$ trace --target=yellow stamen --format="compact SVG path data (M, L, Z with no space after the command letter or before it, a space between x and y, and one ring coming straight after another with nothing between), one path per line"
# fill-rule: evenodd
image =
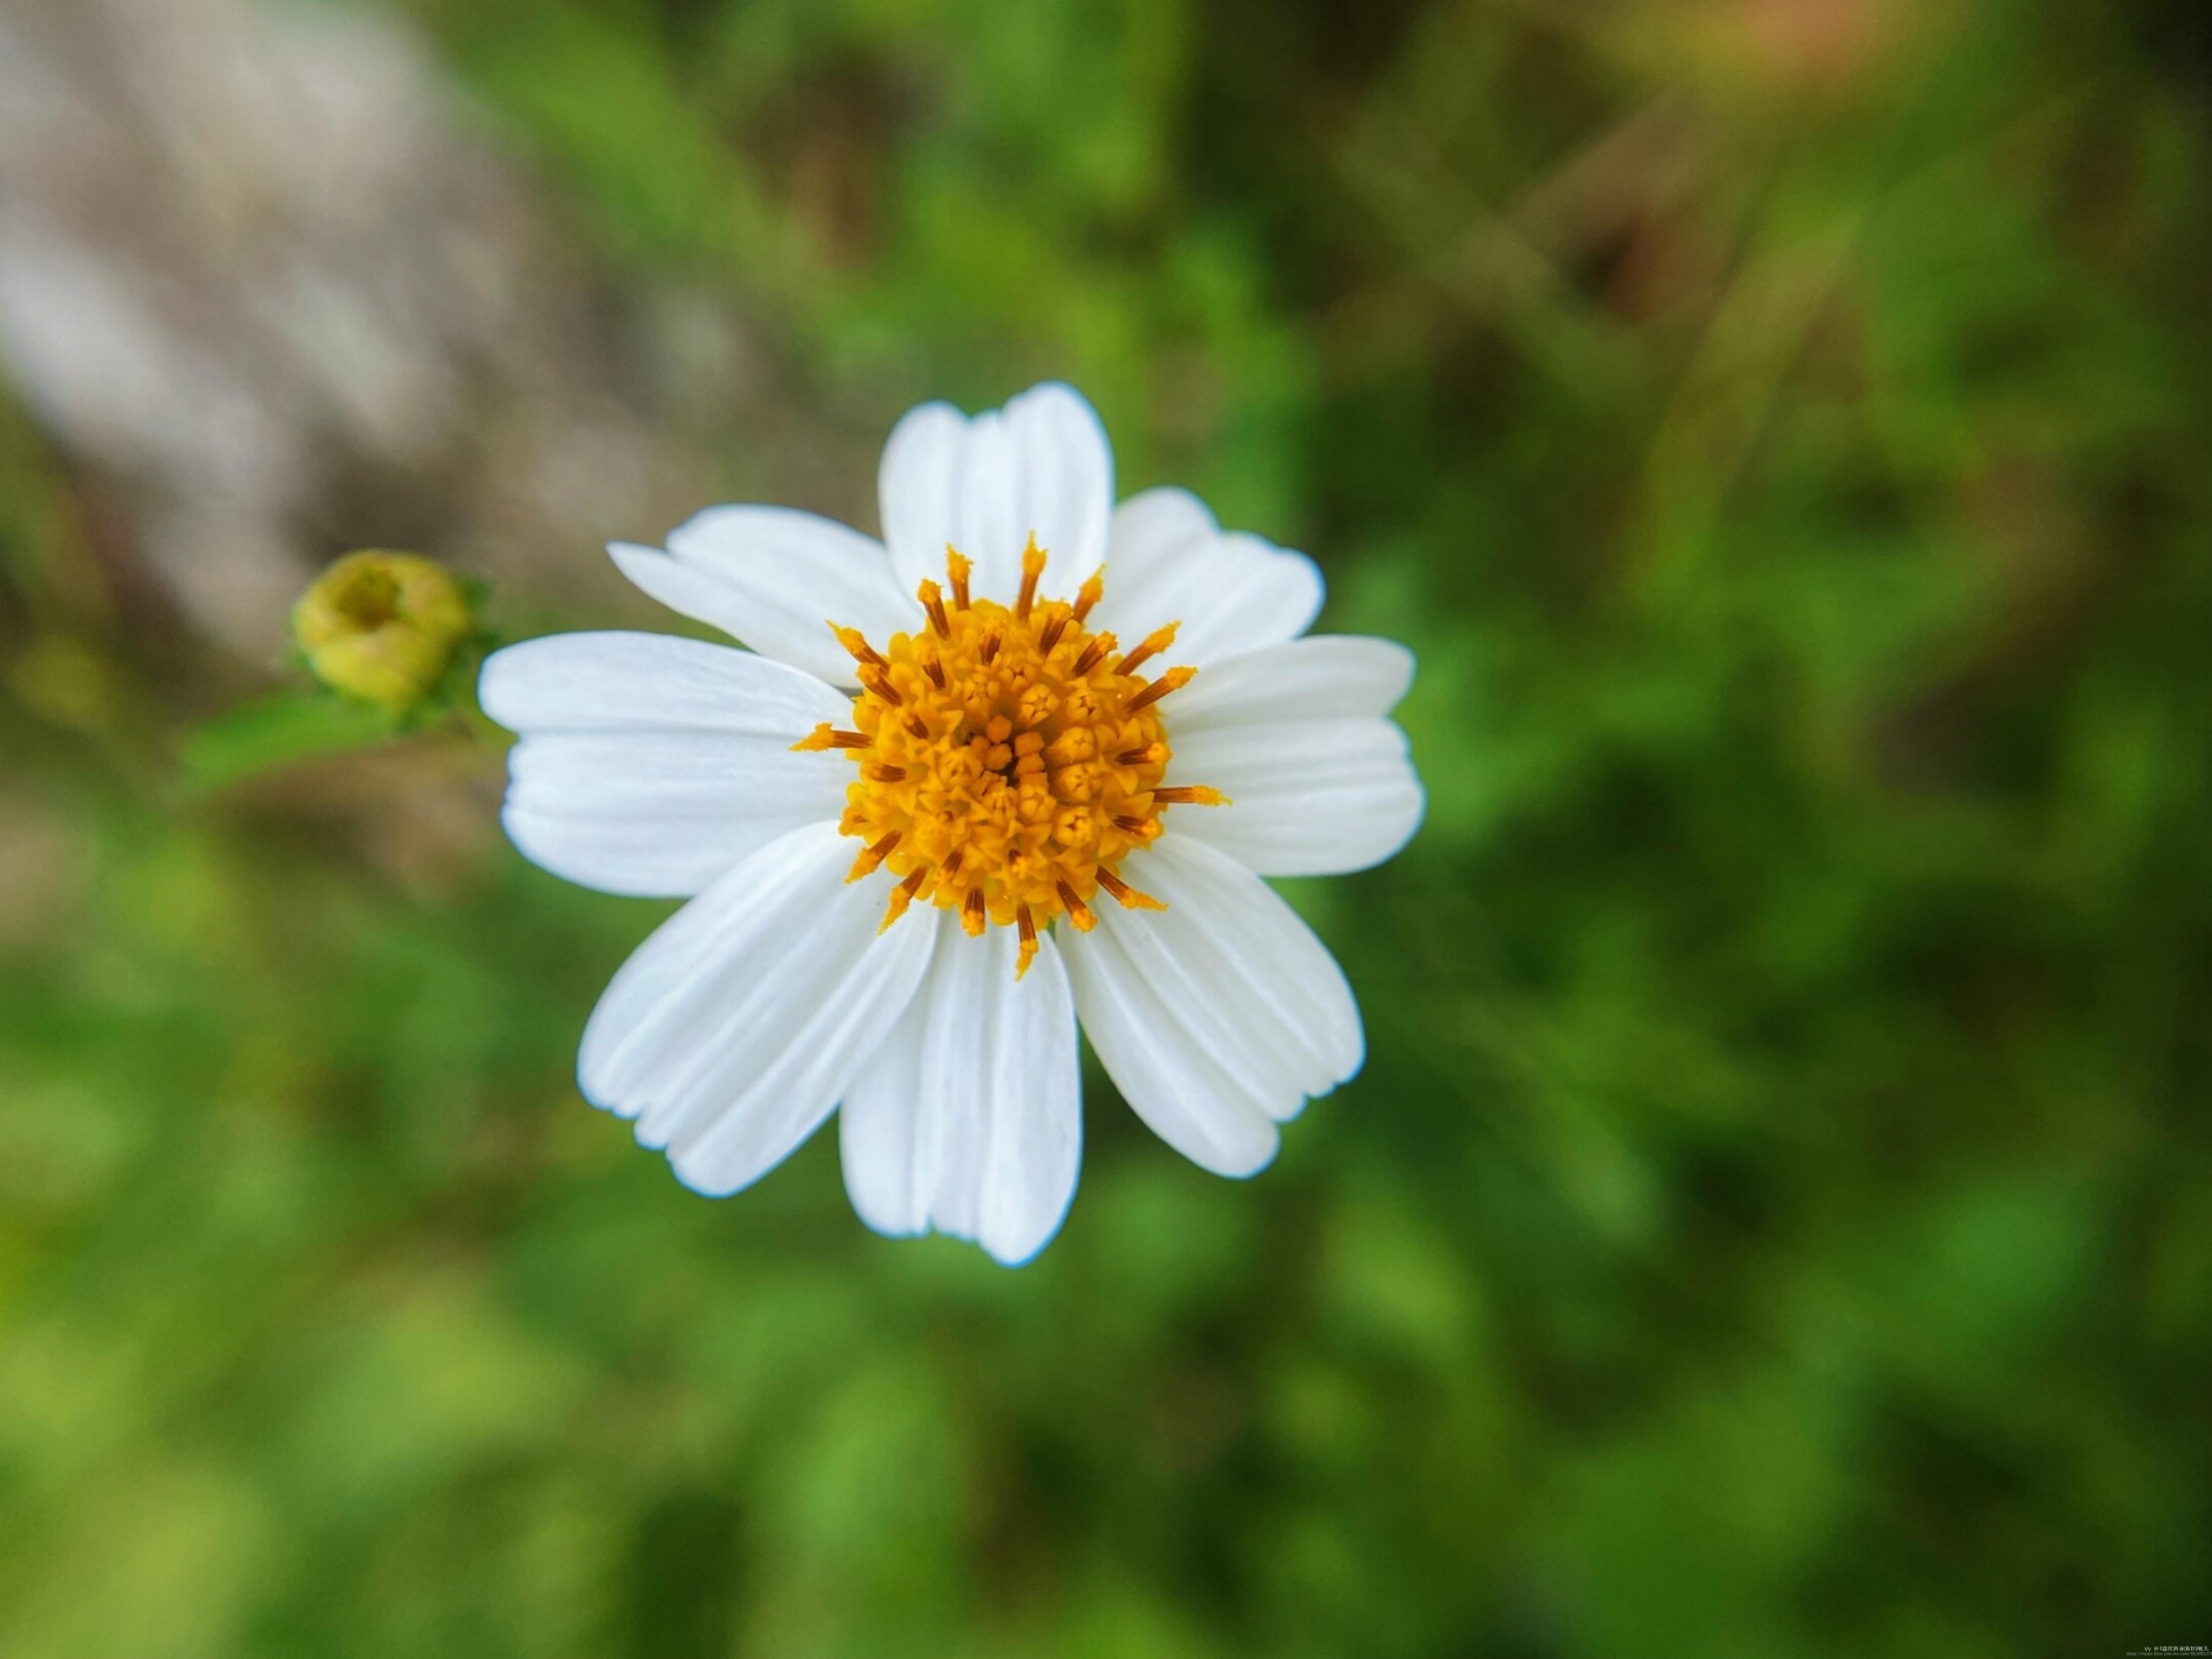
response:
M903 915L927 878L929 870L925 866L919 866L908 876L891 894L884 917L879 927L879 934L887 931Z
M1100 633L1086 645L1073 665L1072 672L1079 677L1087 676L1117 648L1118 641L1110 631Z
M862 732L836 728L824 722L817 725L807 737L791 745L793 751L810 752L830 750L855 750L867 748L872 740Z
M1146 637L1138 647L1115 665L1115 673L1129 674L1146 661L1170 647L1179 629L1179 623L1171 623Z
M1103 566L1081 584L1072 610L1073 621L1082 623L1103 597Z
M828 625L842 647L863 665L884 670L890 665L887 660L869 646L865 637L858 629L842 626L831 621Z
M929 618L933 631L941 638L950 637L951 625L944 605L942 591L933 580L925 579L918 585L918 596Z
M1178 786L1154 789L1152 795L1155 805L1194 805L1213 806L1232 805L1231 799L1214 788L1200 786Z
M915 629L874 642L841 625L835 635L856 663L860 686L850 729L819 725L793 747L848 752L857 768L839 828L860 844L852 878L886 869L896 878L882 923L890 927L917 901L956 912L969 935L1006 926L1020 935L1017 973L1024 973L1041 951L1041 931L1064 915L1079 932L1096 927L1098 890L1133 910L1164 908L1117 872L1162 835L1163 815L1175 805L1224 805L1225 796L1202 786L1165 784L1173 750L1155 703L1190 678L1188 668L1170 669L1147 686L1131 672L1167 649L1176 635L1173 624L1156 629L1124 657L1111 633L1085 628L1104 591L1095 574L1070 604L1036 597L1048 556L1031 538L1023 555L1023 583L1009 604L971 592L972 563L948 548L946 567L952 602L934 581L920 582Z
M857 881L872 873L879 867L896 848L902 838L902 832L893 830L858 854L847 878L848 882Z
M1038 581L1047 562L1047 554L1038 547L1033 531L1030 535L1023 557L1022 579L1013 613L1018 621L1027 622L1030 616Z
M1097 918L1089 907L1064 879L1056 883L1056 891L1073 926L1079 931L1087 933L1096 927Z
M1131 699L1127 707L1127 713L1133 714L1150 706L1190 682L1198 671L1191 667L1176 667L1169 670Z
M1109 871L1102 868L1098 872L1100 884L1126 908L1164 911L1168 907L1160 901L1130 886Z

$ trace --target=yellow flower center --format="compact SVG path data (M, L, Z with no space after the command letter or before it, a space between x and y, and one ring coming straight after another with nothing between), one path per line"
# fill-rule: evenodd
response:
M858 768L839 828L864 844L848 878L858 879L884 866L903 879L889 901L886 929L918 898L957 912L971 936L992 923L1020 930L1018 978L1036 954L1037 929L1065 913L1079 930L1096 924L1091 905L1100 888L1127 908L1164 908L1120 878L1121 860L1159 836L1162 813L1170 805L1226 804L1213 789L1162 785L1170 753L1158 704L1196 672L1173 667L1148 682L1137 671L1172 643L1177 625L1161 627L1126 654L1111 632L1089 632L1084 623L1103 593L1101 576L1091 575L1072 604L1035 598L1046 556L1032 538L1024 556L1022 588L1012 606L969 596L970 561L947 548L951 605L933 580L917 589L928 625L918 634L894 634L880 653L856 629L830 624L860 667L852 731L821 725L794 749L846 750Z

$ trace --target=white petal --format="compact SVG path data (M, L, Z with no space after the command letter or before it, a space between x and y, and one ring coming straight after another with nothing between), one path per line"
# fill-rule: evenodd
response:
M1173 735L1242 723L1272 723L1309 719L1379 718L1388 714L1409 690L1415 668L1412 652L1392 641L1361 636L1325 635L1307 637L1251 652L1206 668L1167 707L1171 712Z
M636 896L686 896L699 891L758 848L801 824L836 823L852 775L833 755L791 753L787 740L714 733L644 732L553 735L523 738L508 753L510 784L501 820L522 854L553 873L600 890Z
M1288 641L1304 632L1320 611L1324 592L1321 574L1310 559L1244 532L1224 532L1202 501L1182 489L1154 489L1124 501L1114 513L1103 599L1091 623L1132 642L1171 621L1182 624L1168 660L1200 665Z
M764 658L708 642L651 633L599 631L552 635L505 647L487 659L480 678L479 697L485 714L518 734L552 730L690 729L773 736L805 733L817 722L849 717L852 698L817 678Z
M896 422L885 443L878 467L878 505L884 541L901 588L909 592L924 577L945 584L945 546L954 532L969 423L967 417L948 402L934 401L914 407Z
M1103 926L1088 934L1059 930L1083 1030L1125 1097L1156 1134L1194 1162L1216 1174L1240 1177L1255 1173L1273 1160L1279 1139L1275 1124L1250 1090L1224 1072L1202 1044L1194 1040L1124 950L1118 936Z
M895 1031L848 1091L841 1114L841 1140L848 1190L861 1218L879 1231L903 1237L931 1230L975 1241L1003 1264L1018 1265L1035 1255L1057 1231L1073 1195L1080 1156L1079 1075L1073 1002L1058 951L1045 937L1027 975L1016 981L1017 944L1012 930L993 927L980 939L967 937L947 912L929 975Z
M636 1121L641 1143L669 1149L678 1177L699 1191L720 1196L748 1185L787 1156L819 1125L897 1020L927 969L933 935L927 927L898 927L877 933L891 884L884 872L852 884L843 879L857 847L827 823L796 830L764 847L657 930L615 976L586 1025L579 1060L580 1085L593 1103Z
M1009 602L1019 587L1021 556L1031 532L1050 556L1040 592L1067 594L1105 558L1113 495L1113 457L1103 427L1088 402L1066 385L1046 383L1022 393L1000 410L969 418L943 402L923 404L902 417L886 444L878 476L884 538L905 593L925 577L944 582L947 544L975 562L974 593Z
M1202 1166L1225 1175L1249 1175L1273 1158L1278 1122L1296 1115L1306 1097L1323 1093L1358 1070L1364 1046L1357 1007L1340 969L1317 939L1265 884L1224 854L1172 833L1122 866L1122 876L1169 904L1166 912L1127 911L1102 902L1092 933L1061 933L1081 1020L1102 1061L1139 1115L1164 1139Z
M810 675L755 655L703 642L645 634L583 633L534 640L495 653L483 669L479 696L486 714L523 736L509 754L510 784L502 821L522 854L552 873L601 890L646 897L696 894L757 849L796 826L837 817L851 773L836 755L790 753L788 745L817 722L849 716L850 701Z
M707 508L669 535L666 552L629 544L611 544L608 551L626 576L648 594L676 611L721 629L761 653L837 684L854 684L853 661L831 635L829 623L857 628L880 644L891 632L915 628L921 614L911 596L902 593L881 545L871 538L823 517L790 509L749 505Z
M1353 718L1174 728L1169 781L1210 785L1231 798L1228 806L1172 808L1174 830L1223 850L1260 875L1285 876L1343 873L1369 867L1394 855L1412 837L1423 816L1425 798L1401 728L1385 720Z

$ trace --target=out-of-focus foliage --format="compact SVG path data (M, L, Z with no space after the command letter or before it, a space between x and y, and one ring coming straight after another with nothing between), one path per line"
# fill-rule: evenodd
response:
M1048 374L1088 388L1118 438L1124 490L1172 480L1325 566L1330 627L1405 638L1423 662L1405 717L1431 793L1423 835L1389 867L1297 891L1362 993L1368 1069L1291 1128L1278 1166L1239 1185L1185 1167L1090 1078L1085 1184L1060 1242L1015 1274L956 1243L878 1241L847 1208L829 1136L736 1200L701 1201L572 1091L573 1045L597 988L659 913L544 878L491 837L493 763L459 732L195 797L175 766L182 734L239 688L119 571L112 523L26 415L0 418L0 1651L11 1656L2085 1656L2212 1634L2212 53L2188 9L2010 0L1616 0L1603 7L1412 0L410 0L409 9L501 141L548 183L579 260L611 295L704 293L751 319L747 376L861 453L913 398L990 403ZM732 422L726 492L789 498Z

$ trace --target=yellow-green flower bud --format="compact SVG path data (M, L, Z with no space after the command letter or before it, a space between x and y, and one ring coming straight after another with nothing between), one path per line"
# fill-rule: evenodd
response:
M413 710L438 685L459 647L474 634L476 626L470 598L459 582L440 564L416 554L367 550L349 555L331 566L304 593L292 613L295 638L315 676L334 690L403 714Z

